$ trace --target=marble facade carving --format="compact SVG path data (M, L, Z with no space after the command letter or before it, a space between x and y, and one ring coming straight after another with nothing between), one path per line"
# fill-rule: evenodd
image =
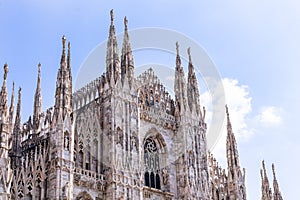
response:
M205 108L200 105L198 85L192 61L191 50L188 48L188 75L186 80L180 56L178 43L176 43L177 54L175 64L174 98L173 99L151 68L138 76L134 76L134 59L131 48L128 30L128 20L124 18L124 39L120 57L115 31L113 11L111 11L111 20L106 57L106 73L72 94L72 80L70 43L66 44L66 38L62 37L62 53L57 77L54 106L42 112L41 65L38 65L37 85L34 100L33 117L21 124L21 88L19 91L16 111L14 111L14 89L12 93L10 108L8 105L8 94L6 84L8 65L4 64L4 73L3 84L0 95L0 131L1 135L0 148L0 199L59 199L68 200L91 199L95 200L148 199L180 199L219 200L223 199L246 200L245 170L240 167L237 145L230 121L228 109L226 105L227 121L227 150L228 170L221 169L207 148L206 137ZM274 195L269 187L266 175L262 171L262 185L263 200L282 200L277 180L274 184Z

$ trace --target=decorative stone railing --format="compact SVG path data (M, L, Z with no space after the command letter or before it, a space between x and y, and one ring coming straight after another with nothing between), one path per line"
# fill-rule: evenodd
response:
M75 184L93 189L97 189L101 191L104 191L105 183L105 176L102 174L97 173L89 170L85 170L80 168L75 168L74 173L74 180Z
M152 188L145 186L144 185L143 192L143 198L146 200L157 200L155 199L160 200L158 199L171 200L173 198L174 194L169 192L164 191L153 188Z
M105 178L103 174L100 174L92 171L79 168L75 168L75 174L78 174L86 176L94 179L99 180L104 182L105 180Z

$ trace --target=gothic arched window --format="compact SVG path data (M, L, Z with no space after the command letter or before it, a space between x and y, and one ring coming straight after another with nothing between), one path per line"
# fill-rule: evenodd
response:
M159 164L159 157L157 145L155 141L152 137L150 137L146 139L144 146L144 152L145 172L145 185L152 188L161 189L160 183L159 170L160 169Z

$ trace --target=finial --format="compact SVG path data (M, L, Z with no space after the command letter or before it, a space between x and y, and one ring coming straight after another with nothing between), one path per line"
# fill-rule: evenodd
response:
M190 49L191 49L190 46L187 50L188 55L189 59L190 64L192 60L191 57L191 53Z
M231 124L229 114L229 110L227 104L225 105L227 117L227 124L228 128L232 129L231 128Z
M126 16L125 15L124 22L125 30L127 30L128 26L128 20Z
M272 167L273 175L274 179L276 179L275 168L274 164L273 162Z
M176 45L176 50L178 56L179 54L179 44L177 40Z
M265 163L263 159L262 164L264 173L266 176L266 172Z
M62 40L63 49L65 49L66 39L65 35L63 35Z
M229 117L229 113L227 104L225 105L227 117L228 115Z
M111 24L113 24L114 19L114 15L113 10L112 8L110 12L111 20Z
M19 87L18 94L18 104L20 102L21 98L21 87Z
M6 62L4 65L4 80L6 80L8 71L8 66Z
M38 63L38 74L40 74L41 68L41 63Z
M70 42L68 42L68 51L70 51Z

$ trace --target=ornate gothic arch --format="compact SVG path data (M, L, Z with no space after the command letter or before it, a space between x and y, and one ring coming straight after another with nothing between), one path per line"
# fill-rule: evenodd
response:
M80 193L79 194L75 199L76 200L93 200L93 198L85 191L84 191Z
M158 145L158 149L159 153L163 154L167 154L168 151L166 143L164 138L160 132L159 134L159 131L155 128L151 128L145 135L144 137L143 144L144 145L147 139L151 137L152 138L155 140Z
M143 146L144 166L144 176L145 186L158 189L162 189L162 183L167 184L165 180L165 175L167 172L166 168L163 168L166 166L167 156L167 147L164 139L162 135L155 129L151 129L146 135L143 142Z

